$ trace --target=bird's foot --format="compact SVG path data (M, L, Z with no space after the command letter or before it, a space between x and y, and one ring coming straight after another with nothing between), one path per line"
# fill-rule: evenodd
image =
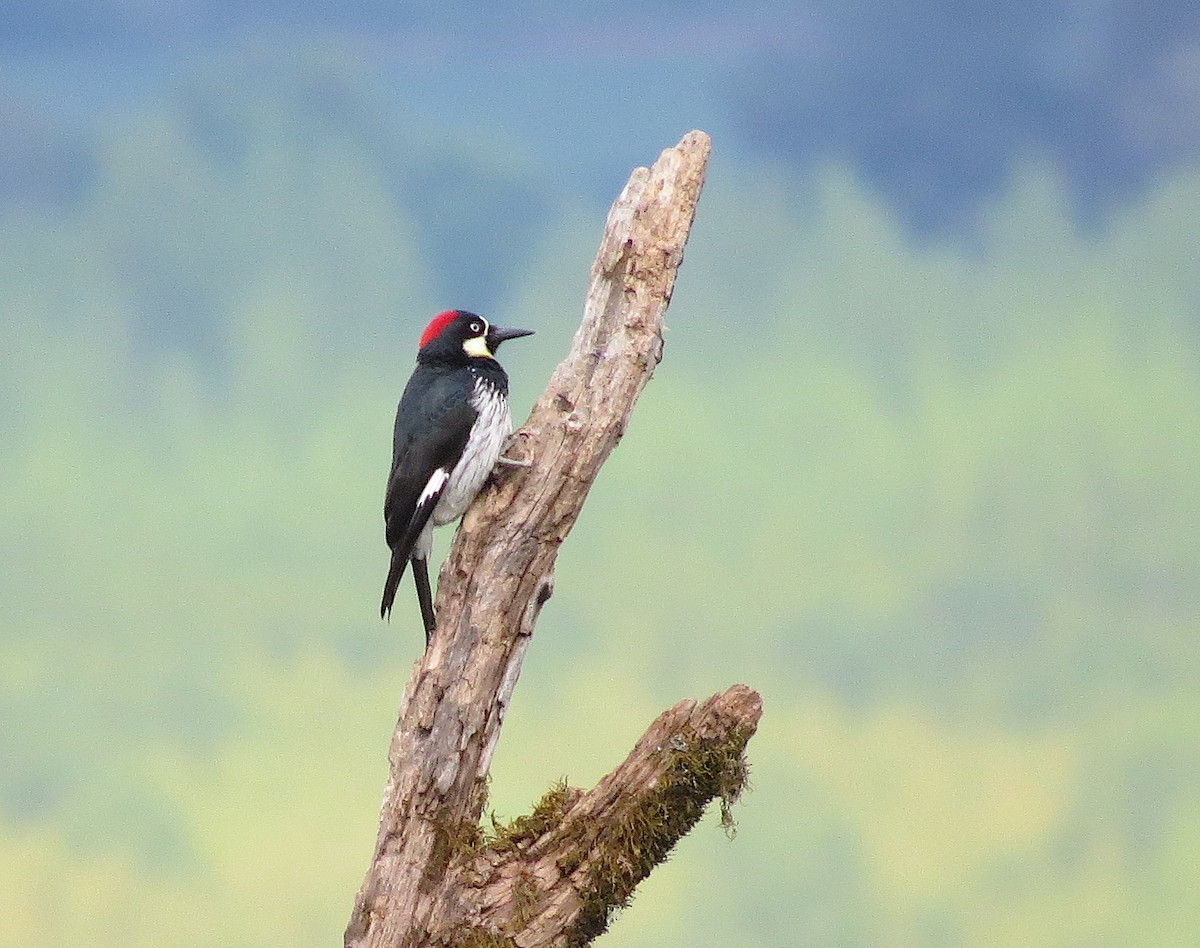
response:
M522 429L515 432L509 437L504 446L503 451L497 461L497 466L505 468L528 469L532 467L532 459L528 457L520 457L519 455L529 453L527 445L528 433Z

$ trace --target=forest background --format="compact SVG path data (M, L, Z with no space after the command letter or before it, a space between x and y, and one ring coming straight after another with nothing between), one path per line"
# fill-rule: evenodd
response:
M538 331L504 350L518 424L571 340L605 211L630 171L695 126L713 134L716 153L672 306L664 360L563 552L494 763L491 805L502 819L521 813L560 776L586 787L616 763L659 709L743 681L763 691L766 708L733 844L711 818L686 839L601 941L607 948L1192 944L1200 921L1200 267L1200 8L1185 2L726 2L462 4L79 0L12 0L0 17L0 946L296 946L337 945L372 847L395 707L422 637L408 586L389 626L376 616L386 559L380 516L393 412L425 320L451 306Z

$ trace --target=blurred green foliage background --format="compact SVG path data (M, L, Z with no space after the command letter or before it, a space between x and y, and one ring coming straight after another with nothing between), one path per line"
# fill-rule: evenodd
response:
M654 875L601 943L611 948L699 946L1186 945L1200 928L1200 363L1198 356L1200 173L1165 174L1096 228L1079 224L1056 168L1028 160L981 210L969 241L917 239L873 189L835 160L809 168L725 152L720 138L669 318L665 359L562 552L555 591L541 618L494 765L491 805L502 819L521 813L559 776L586 787L618 762L660 709L744 681L763 692L766 707L734 843L709 818ZM548 169L513 140L478 138L467 125L396 110L378 77L335 49L273 58L246 52L201 62L131 109L113 109L85 129L50 129L53 147L89 169L79 191L7 207L0 229L0 946L312 946L337 944L373 844L395 707L422 638L408 585L390 626L376 618L386 559L380 515L392 416L423 322L438 309L462 305L539 334L505 349L518 423L570 343L604 212L563 166ZM455 271L491 297L455 296ZM460 220L487 221L464 241Z

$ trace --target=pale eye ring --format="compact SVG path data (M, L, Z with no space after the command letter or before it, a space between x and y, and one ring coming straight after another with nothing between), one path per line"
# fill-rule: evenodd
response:
M479 333L482 329L481 325L477 322L472 322L469 327L470 331L474 333Z

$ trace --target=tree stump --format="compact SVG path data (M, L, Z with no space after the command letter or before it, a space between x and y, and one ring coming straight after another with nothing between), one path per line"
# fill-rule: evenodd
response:
M637 168L611 210L592 272L583 317L570 352L508 447L507 455L529 467L502 466L465 515L438 580L436 631L405 689L393 738L376 848L345 934L345 948L417 948L421 946L574 946L586 944L605 929L611 911L626 904L634 888L697 821L710 800L721 797L724 817L745 781L744 748L762 712L759 695L740 684L699 704L687 700L659 715L626 760L589 792L563 786L551 790L530 814L486 837L479 827L490 763L537 616L552 592L555 559L603 463L624 432L637 398L661 358L663 319L695 211L710 149L708 136L694 130L649 169Z

